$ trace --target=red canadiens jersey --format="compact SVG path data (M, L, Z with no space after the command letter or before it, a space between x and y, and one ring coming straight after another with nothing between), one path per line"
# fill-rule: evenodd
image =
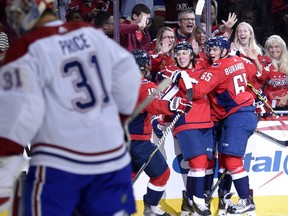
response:
M131 140L150 140L151 138L152 131L151 118L152 115L157 115L161 114L166 115L174 115L172 114L174 113L169 110L169 102L164 100L160 100L159 98L155 98L129 125L129 131L131 138ZM136 107L138 106L157 88L156 84L146 79L143 79L141 85L138 99Z
M214 109L216 117L219 119L223 119L243 107L250 106L253 104L253 95L247 91L247 73L248 69L243 59L237 56L231 56L219 60L215 62L209 67L205 71L202 75L198 84L193 84L194 94L194 98L199 98L204 96L209 93L210 98L212 107Z
M193 106L189 112L181 117L177 122L174 129L174 135L181 131L189 129L195 129L210 128L214 125L211 119L210 108L210 104L208 99L206 95L203 96L196 99L193 98ZM185 69L191 79L190 82L197 82L200 78L204 70L204 68L196 64L196 67L193 69ZM172 97L177 96L184 98L186 98L187 89L184 83L183 79L180 79L177 87L179 90L177 91L172 87L170 91L167 91L166 95L168 95L171 91L175 91L175 95L171 94ZM167 68L166 73L166 77L170 71L184 70L179 68L175 65L174 65Z

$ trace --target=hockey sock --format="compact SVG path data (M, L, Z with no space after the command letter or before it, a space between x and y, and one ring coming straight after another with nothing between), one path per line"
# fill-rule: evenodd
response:
M232 179L231 175L227 173L224 177L219 186L219 190L220 189L224 191L230 191L232 186ZM218 172L218 178L221 178L219 177L223 174L222 172Z
M147 188L147 192L143 197L144 203L147 204L151 205L156 206L160 203L159 202L161 199L164 192L165 191L157 191L153 190L148 187Z
M248 176L246 176L244 177L239 179L233 180L235 188L237 192L239 197L242 199L248 198L250 195L249 184L249 180Z
M193 187L192 186L193 190L192 188L193 192L193 196L194 195L199 198L204 198L204 194L205 182L205 176L201 177L192 177L192 181Z
M193 185L192 181L192 177L190 176L189 175L189 171L187 175L186 188L186 196L191 199L192 199L192 193L193 195L192 190Z

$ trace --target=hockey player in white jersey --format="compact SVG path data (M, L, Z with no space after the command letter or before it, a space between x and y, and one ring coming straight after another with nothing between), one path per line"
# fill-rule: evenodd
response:
M112 40L108 40L102 31L96 29L85 23L64 23L56 18L53 8L53 0L10 0L6 7L8 19L13 20L13 28L22 36L10 48L0 70L0 210L9 207L13 196L13 187L24 160L22 156L23 150L27 143L32 143L32 154L25 184L25 212L18 215L71 216L76 210L80 215L91 216L123 216L136 212L131 179L131 160L124 139L124 134L121 124L121 118L130 115L134 109L137 99L141 77L139 69L132 55Z

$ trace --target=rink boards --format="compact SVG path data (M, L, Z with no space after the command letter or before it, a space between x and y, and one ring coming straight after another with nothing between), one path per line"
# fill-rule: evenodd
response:
M254 193L256 208L256 212L258 216L288 216L288 146L280 145L260 135L255 133L249 140L246 153L244 159L244 164L246 169L249 173L250 183ZM166 191L161 202L161 207L172 215L180 215L180 211L182 198L182 190L184 189L185 181L188 170L187 162L183 161L178 146L177 142L170 133L163 144L160 149L166 158L171 170L171 175L167 185ZM257 129L279 140L288 140L288 117L281 117L277 120L259 121ZM135 197L137 201L137 207L138 213L132 216L143 216L143 203L142 198L146 191L146 186L149 178L143 173L134 185ZM217 199L215 194L212 200L211 209L213 215L216 215ZM6 210L5 212L0 212L0 216L10 216ZM231 199L236 202L237 198L236 196ZM158 140L155 136L154 141L157 142Z
M281 216L288 215L288 146L280 145L256 133L254 133L249 140L246 153L244 159L244 165L249 174L250 186L253 190L255 199L257 215L270 216L274 215ZM160 149L167 159L168 164L171 170L171 175L166 187L166 191L161 202L162 208L173 215L180 215L181 204L182 200L182 190L184 190L185 182L188 169L187 162L183 161L182 156L180 153L177 142L170 133ZM273 119L259 122L257 129L278 140L288 140L288 116L277 119ZM137 201L137 208L138 212L135 216L143 215L143 207L142 198L146 191L146 186L149 178L143 173L134 185L135 196ZM211 208L213 215L217 215L215 210L218 203L214 192ZM231 198L236 202L238 197ZM157 142L157 137L153 140ZM216 183L217 178L213 179Z

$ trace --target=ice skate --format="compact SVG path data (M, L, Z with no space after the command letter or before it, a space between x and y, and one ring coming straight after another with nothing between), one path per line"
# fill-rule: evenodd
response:
M235 205L229 206L227 210L228 215L233 216L237 215L256 216L255 209L255 205L252 197L251 196L245 199L239 199L238 203Z
M186 196L186 192L184 189L182 192L182 200L181 211L181 215L179 216L190 216L193 211L193 206L192 208L193 203L191 199L190 199Z
M211 214L210 208L209 210L207 203L206 205L205 200L204 198L199 198L195 196L193 196L193 212L192 216L210 216Z
M144 216L170 216L170 214L165 212L166 211L161 210L159 206L154 206L146 204L144 204Z
M232 205L233 205L232 201L230 200L233 194L233 193L226 191L219 191L219 202L218 207L219 211L218 212L218 216L226 216L227 214L227 208Z

